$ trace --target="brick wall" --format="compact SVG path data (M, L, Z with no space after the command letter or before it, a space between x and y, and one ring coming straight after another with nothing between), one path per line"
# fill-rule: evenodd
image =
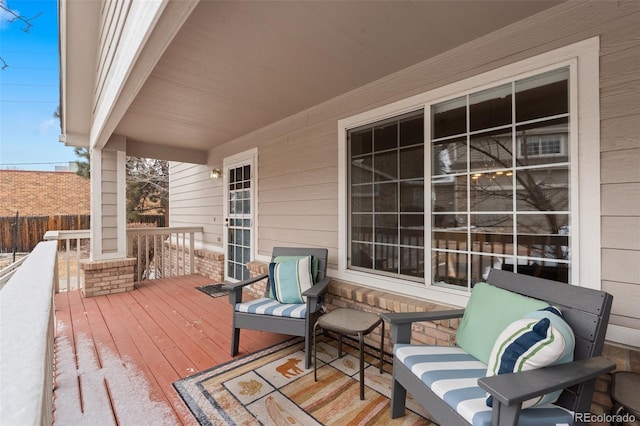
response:
M211 278L214 283L222 283L224 279L224 254L200 249L194 250L194 273L198 274ZM184 246L184 265L182 253L183 248L181 245L179 251L173 243L164 242L164 248L163 271L166 276L175 276L187 273L190 269L190 263L189 248Z
M79 176L72 172L15 171L11 170L0 170L0 195L2 202L0 209L0 216L14 216L17 210L21 216L80 214L90 214L90 181Z

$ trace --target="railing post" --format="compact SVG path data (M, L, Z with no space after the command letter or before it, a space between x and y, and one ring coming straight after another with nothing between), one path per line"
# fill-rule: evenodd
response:
M189 238L190 246L190 254L189 258L190 264L190 274L193 275L195 270L194 265L194 257L195 259L194 252L195 243L194 240L194 232L190 232L190 240Z

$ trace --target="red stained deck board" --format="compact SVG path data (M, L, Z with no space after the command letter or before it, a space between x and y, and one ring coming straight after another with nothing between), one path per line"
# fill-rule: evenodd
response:
M149 398L155 401L163 401L172 411L176 424L196 424L195 420L171 384L181 378L230 360L229 352L231 332L232 309L226 296L213 298L199 291L195 287L212 283L210 279L200 276L175 277L146 282L131 292L84 299L78 291L56 294L57 337L66 339L75 355L78 349L76 343L78 339L82 339L85 357L89 351L102 363L105 350L122 359L123 365L133 364L145 376L149 390ZM258 350L289 338L288 336L243 329L241 333L241 354ZM131 407L120 407L117 398L110 399L117 383L105 372L104 396L89 400L90 405L103 404L114 411L114 419L122 420L118 414ZM80 390L78 384L84 380L81 372L77 371L76 388L66 392L61 396L75 401L61 401L56 394L56 403L75 404L80 410ZM91 351L86 350L88 342L84 339L91 339ZM66 419L56 418L63 425ZM69 377L65 377L65 383L71 383ZM93 398L90 394L84 398Z

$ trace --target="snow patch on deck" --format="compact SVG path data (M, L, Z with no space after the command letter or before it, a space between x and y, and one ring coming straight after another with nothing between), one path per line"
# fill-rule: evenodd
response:
M150 393L150 389L146 376L134 363L115 354L108 348L95 346L90 338L80 335L75 343L75 351L72 343L64 332L66 325L59 320L57 324L56 353L56 382L54 406L54 424L61 425L97 424L104 425L144 425L174 425L178 423L171 408L166 402L154 401Z

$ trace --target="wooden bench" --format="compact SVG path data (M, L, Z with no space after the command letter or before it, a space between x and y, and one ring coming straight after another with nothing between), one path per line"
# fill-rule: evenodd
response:
M468 412L466 417L435 393L411 368L400 361L397 355L399 346L410 343L412 322L433 321L460 318L465 314L463 309L447 311L404 313L384 313L380 316L390 324L394 350L391 417L396 418L404 415L407 390L440 424L472 424L515 425L522 421L531 420L530 416L543 411L537 408L521 409L522 403L535 396L544 395L555 390L563 390L555 405L569 411L570 424L581 424L582 413L589 413L596 377L616 368L614 363L601 357L613 297L608 293L500 270L491 270L487 282L493 286L546 302L561 309L564 319L575 335L575 349L573 362L528 371L477 378L477 384L481 391L493 395L493 408L483 407L485 414L483 422L475 417L470 422Z

